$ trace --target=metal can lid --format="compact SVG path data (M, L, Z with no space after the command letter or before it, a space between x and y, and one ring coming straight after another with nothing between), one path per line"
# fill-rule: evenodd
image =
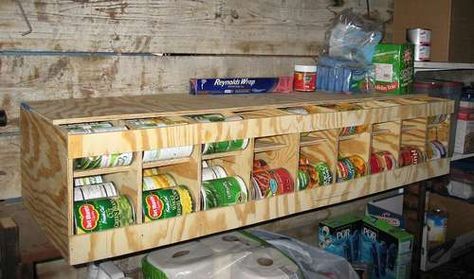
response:
M295 71L298 72L311 72L315 73L317 70L317 66L313 65L295 65Z

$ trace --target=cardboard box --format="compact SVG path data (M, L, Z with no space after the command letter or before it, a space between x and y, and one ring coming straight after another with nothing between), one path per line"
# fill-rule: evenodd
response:
M474 208L474 204L469 203L460 199L440 195L433 193L429 193L429 203L430 205L447 209L448 218L447 220L446 241L442 244L434 246L429 244L428 239L428 228L425 223L423 233L421 263L420 270L427 271L439 266L457 257L461 256L466 252L470 251L474 245L474 220L473 216Z
M377 92L400 95L411 93L414 76L414 46L411 44L378 44L373 59L373 63L375 67L375 88Z
M350 215L345 215L325 220L320 223L318 233L319 247L329 252L343 257L350 262L357 262L359 259L359 237L361 226L361 217Z
M414 236L383 221L372 217L366 216L363 220L362 225L360 251L360 261L372 265L371 274L369 278L385 279L392 278L410 278L413 241Z
M458 113L456 131L455 141L454 148L454 152L465 154L466 153L470 153L474 152L474 109L467 109L461 108Z
M367 204L367 208L366 213L368 215L384 221L395 227L403 229L405 228L405 222L403 216L403 194L398 194L387 198L383 198L372 201Z

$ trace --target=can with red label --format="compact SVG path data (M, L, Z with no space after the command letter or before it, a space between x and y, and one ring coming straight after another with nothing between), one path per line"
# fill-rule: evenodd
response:
M317 66L313 65L295 65L294 80L294 90L296 91L307 92L311 92L315 91L316 87L317 71Z

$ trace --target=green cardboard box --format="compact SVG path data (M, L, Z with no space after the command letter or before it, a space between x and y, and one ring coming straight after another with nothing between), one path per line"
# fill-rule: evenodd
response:
M372 61L375 67L375 88L377 92L383 93L400 95L407 94L412 92L412 85L414 77L414 45L410 44L378 44Z

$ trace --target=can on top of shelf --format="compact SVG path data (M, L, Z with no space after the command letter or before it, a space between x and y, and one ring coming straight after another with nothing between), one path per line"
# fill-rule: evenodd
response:
M419 28L410 28L412 29L407 29L407 41L416 45L420 45L429 46L431 45L431 29Z
M222 142L205 143L203 146L203 154L209 154L227 152L241 150L245 149L248 145L249 141L249 139L235 139L237 140L221 141Z
M78 201L74 203L74 218L76 234L81 234L126 226L133 223L135 218L134 208L133 207L127 196L121 196L110 198L104 198L85 201Z
M112 123L108 122L90 122L88 123L69 124L64 126L68 131L68 133L73 134L87 134L104 132L108 132L123 131L128 129L124 126L113 126Z
M94 184L74 187L74 202L79 201L95 199L101 198L114 197L118 195L118 192L113 182L105 182L107 183Z
M295 92L296 91L307 92L312 92L316 90L317 70L317 66L315 65L295 65L294 72L294 80L293 78L294 84L293 83Z
M125 153L106 154L102 155L94 156L79 158L74 160L74 170L84 170L100 168L104 168L122 166L127 166L131 164L133 160L133 152L127 152Z

